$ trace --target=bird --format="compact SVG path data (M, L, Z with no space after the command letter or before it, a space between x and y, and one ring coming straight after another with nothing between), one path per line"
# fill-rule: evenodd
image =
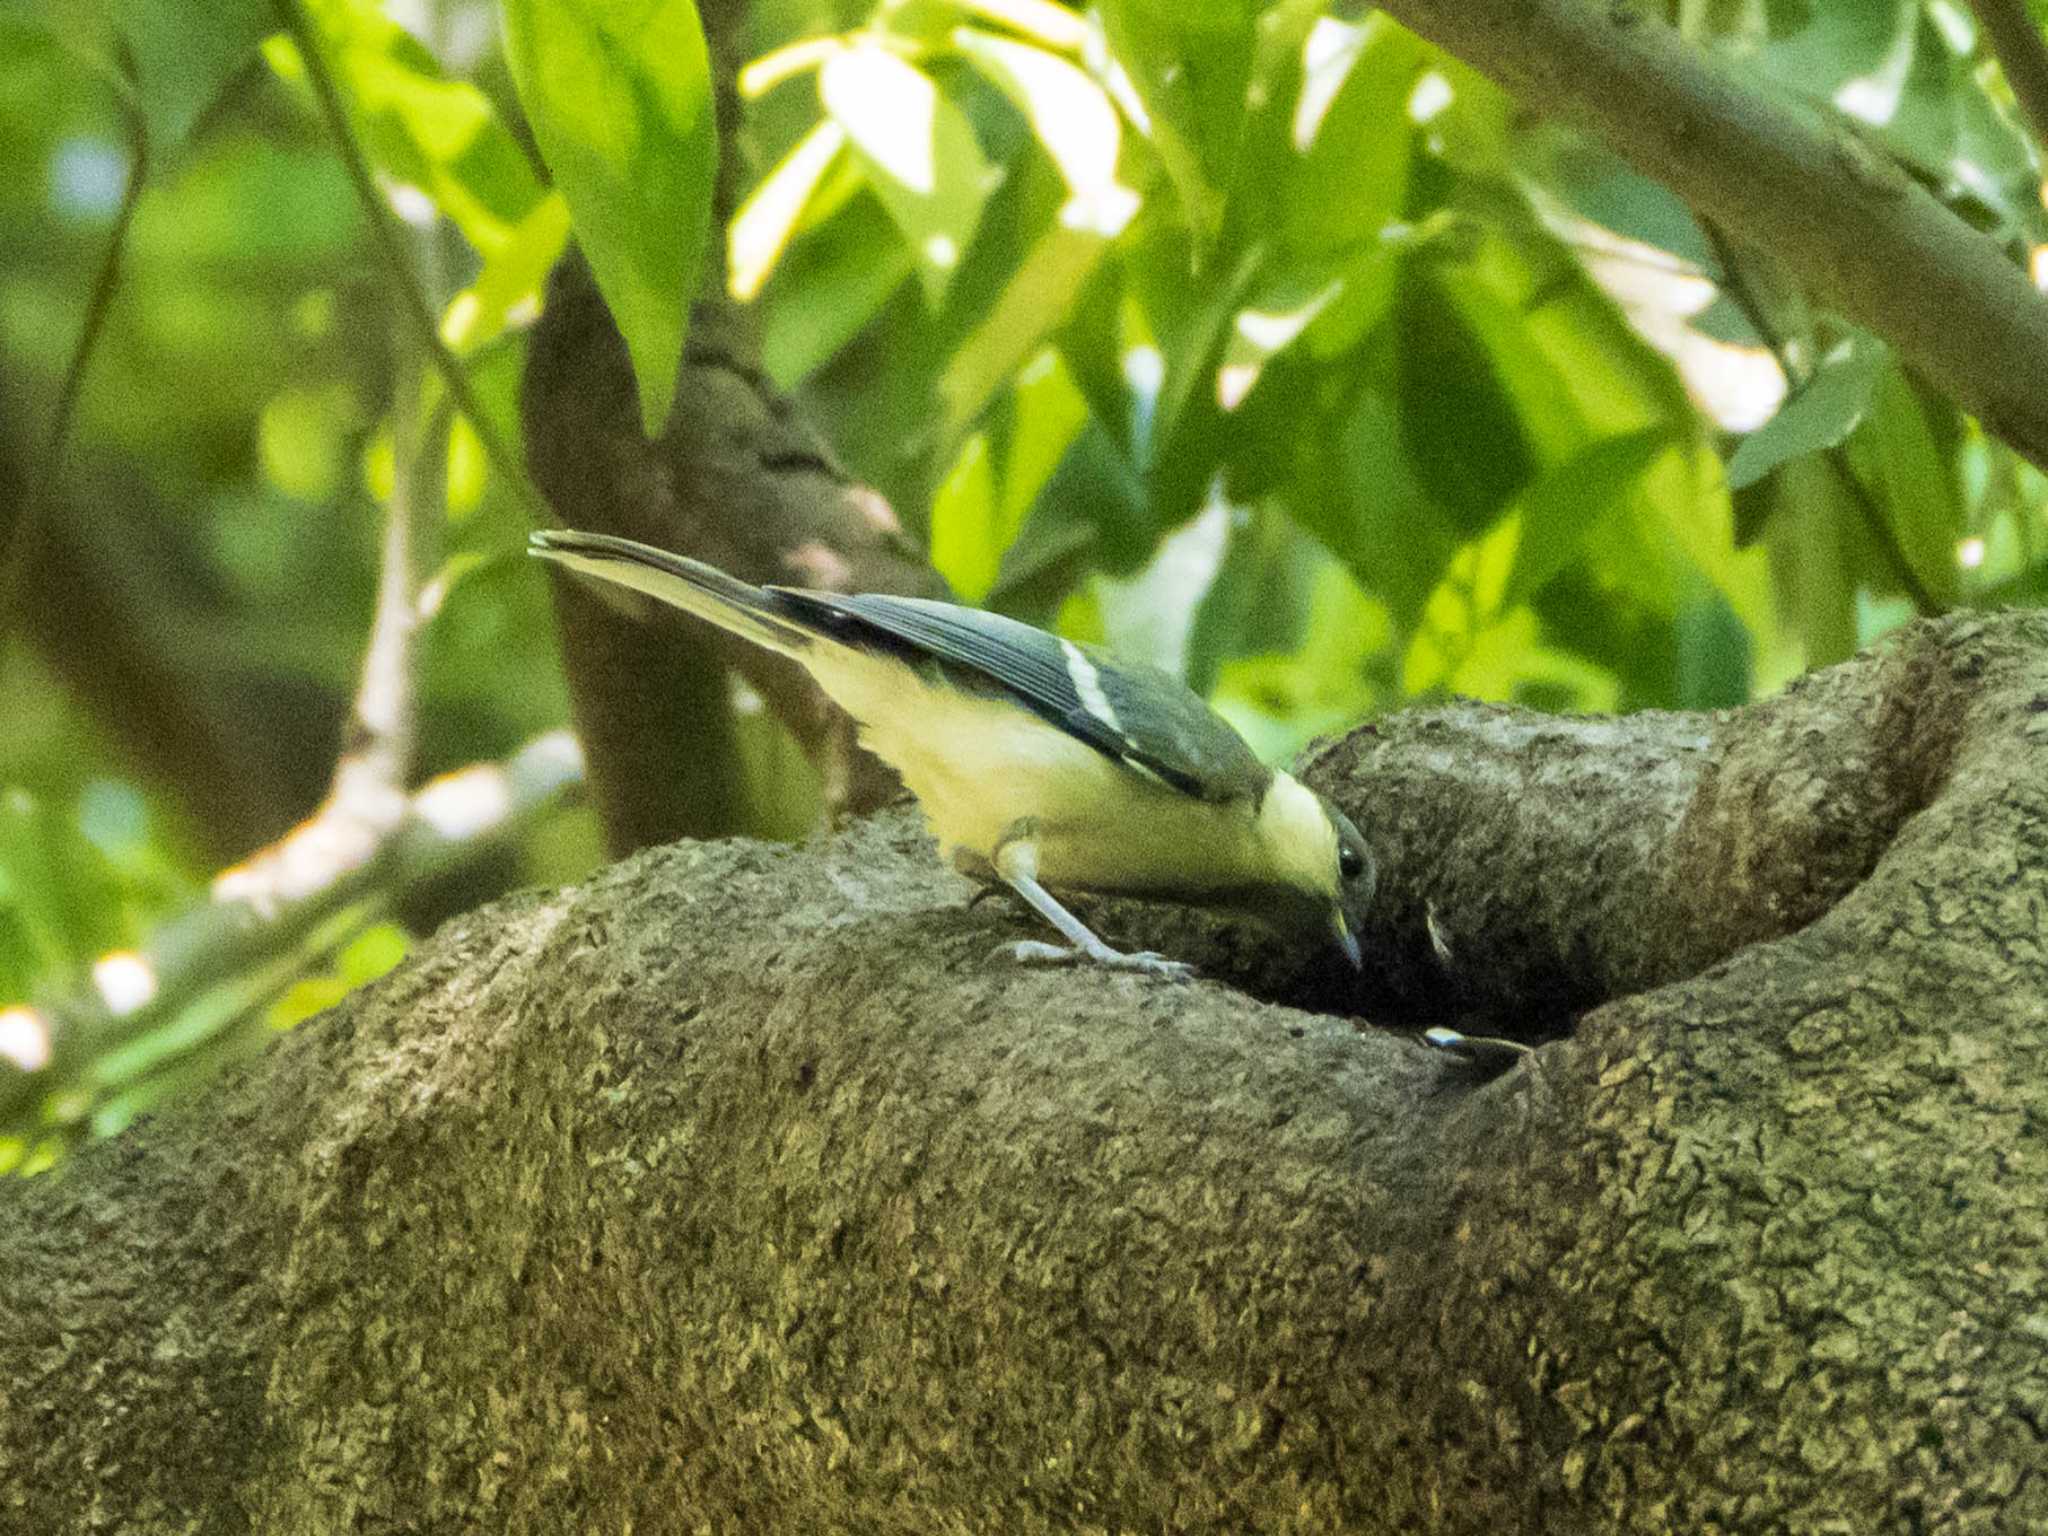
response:
M797 663L857 724L862 744L895 769L918 802L944 861L990 889L1006 884L1067 941L1063 946L1028 939L1002 947L1016 961L1091 964L1178 980L1195 975L1194 966L1150 951L1123 953L1096 935L1054 892L1117 893L1205 906L1250 916L1286 939L1340 952L1354 970L1362 966L1359 930L1378 877L1373 851L1352 821L1325 796L1260 761L1240 735L1188 687L1164 671L987 611L927 599L752 585L702 562L613 534L549 528L530 535L529 553L577 573L646 594Z

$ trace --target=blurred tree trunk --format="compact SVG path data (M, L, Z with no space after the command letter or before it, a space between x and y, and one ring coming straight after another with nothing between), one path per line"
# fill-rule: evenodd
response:
M1556 1039L1487 1083L1397 1033L1251 998L1228 982L1308 996L1262 943L1198 918L1113 906L1112 932L1183 945L1213 979L1190 985L1008 967L988 955L1020 923L938 868L904 812L861 823L816 850L690 843L459 920L397 973L292 1036L202 1101L91 1149L55 1176L0 1187L0 1526L11 1531L698 1531L2017 1532L2047 1529L2048 1143L2048 616L1927 623L1766 703L1724 716L1565 720L1463 705L1365 727L1314 765L1385 855L1374 1017L1408 1024L1455 1016Z
M950 595L881 494L851 478L798 407L763 371L752 314L727 296L723 232L738 204L742 171L736 77L750 50L749 0L710 0L701 9L718 85L721 156L705 268L668 422L654 441L644 437L626 347L583 259L573 249L557 266L529 346L521 395L522 434L531 475L565 526L622 535L702 559L751 582L942 597ZM673 840L755 830L734 716L729 668L766 701L820 771L828 812L871 810L901 791L894 774L857 746L848 724L791 663L650 602L634 613L558 571L554 584L564 663L596 808L614 855Z
M180 808L206 859L225 863L273 840L313 808L326 787L347 709L347 697L252 656L227 660L203 640L222 631L230 602L210 564L192 546L190 534L131 469L99 460L70 472L66 485L41 508L22 581L22 636L87 718L115 744L141 777ZM29 468L12 419L0 409L0 505L12 510L30 494ZM0 371L0 402L9 391Z

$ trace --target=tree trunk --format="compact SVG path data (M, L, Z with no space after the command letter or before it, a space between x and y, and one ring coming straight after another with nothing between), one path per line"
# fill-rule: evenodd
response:
M2048 617L2032 613L1922 625L1775 700L1725 716L1571 720L1465 705L1382 720L1322 754L1311 774L1358 818L1386 865L1367 1021L1248 997L1317 994L1259 941L1205 920L1114 903L1100 915L1124 938L1181 945L1207 981L1020 969L989 954L1027 924L939 869L907 811L886 812L810 849L702 843L647 852L570 891L525 896L455 922L398 973L289 1037L208 1096L0 1196L0 1528L10 1532L721 1531L2016 1532L2048 1529L2048 1033ZM1488 1082L1393 1027L1449 1018L1552 1041Z

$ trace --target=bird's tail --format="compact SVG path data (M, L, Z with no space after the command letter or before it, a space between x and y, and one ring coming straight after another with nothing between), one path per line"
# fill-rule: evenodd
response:
M779 614L774 595L703 563L618 536L571 530L541 530L529 535L529 552L579 572L653 596L764 647L786 655L799 655L811 645L812 633Z

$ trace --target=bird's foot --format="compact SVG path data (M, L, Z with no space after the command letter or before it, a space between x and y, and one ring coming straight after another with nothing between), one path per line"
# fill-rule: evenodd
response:
M1001 945L996 952L997 956L1025 964L1096 964L1112 969L1131 971L1177 981L1193 979L1198 973L1194 966L1151 952L1125 953L1104 945L1093 948L1059 945L1033 940L1023 940Z

